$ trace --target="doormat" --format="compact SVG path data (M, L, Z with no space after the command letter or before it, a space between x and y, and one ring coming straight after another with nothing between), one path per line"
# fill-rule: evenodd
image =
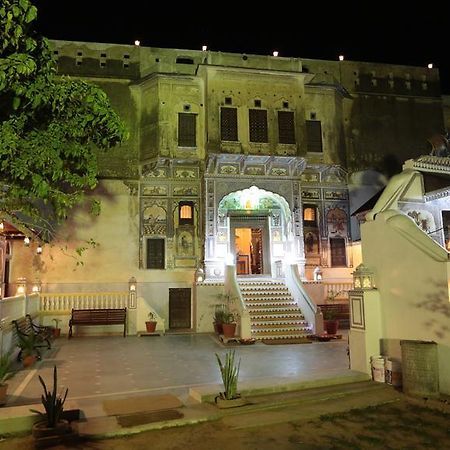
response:
M109 400L103 401L103 410L110 416L114 416L138 413L157 411L179 408L183 406L182 402L175 396L170 394L163 395L143 396L130 397L121 399Z
M263 339L262 342L267 345L275 345L294 344L305 344L312 343L312 341L308 338L286 338L282 339Z
M158 422L162 422L170 420L174 420L182 418L184 415L180 412L176 410L168 409L169 410L153 411L155 412L138 413L127 415L122 415L117 417L117 421L121 427L130 427L142 425L150 423Z

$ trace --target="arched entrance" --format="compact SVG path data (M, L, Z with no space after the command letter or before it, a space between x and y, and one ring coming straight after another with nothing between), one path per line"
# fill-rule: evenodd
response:
M280 270L281 261L293 251L292 215L289 205L285 198L276 193L268 191L254 185L247 188L228 193L218 202L217 217L217 231L215 247L216 262L219 257L224 264L227 258L235 263L238 276L266 276L276 277L281 275Z

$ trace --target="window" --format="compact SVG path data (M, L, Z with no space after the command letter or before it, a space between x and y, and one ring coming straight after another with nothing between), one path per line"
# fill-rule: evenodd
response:
M331 238L330 241L331 263L331 267L346 267L346 256L345 239L341 238Z
M307 144L307 152L323 152L322 143L322 137L321 122L317 120L306 120Z
M279 144L295 144L295 132L294 113L291 111L278 111L278 117L279 139Z
M260 99L256 99L255 101L254 99L254 106L260 108L262 105L262 103Z
M196 147L196 115L188 113L178 113L178 146L183 147Z
M304 205L303 215L303 219L305 226L316 226L317 224L317 218L316 207L312 205Z
M179 202L179 224L182 225L189 224L193 225L194 221L194 216L193 211L194 209L193 202L187 202L183 201L185 202Z
M249 109L249 114L250 142L257 142L268 143L267 112L266 110Z
M237 113L237 109L235 108L221 107L221 141L238 141Z
M146 254L146 269L165 269L165 244L163 238L151 238L147 239Z
M186 57L177 57L176 59L176 63L179 64L194 64L194 60L192 58Z
M226 97L225 100L225 104L228 105L232 105L232 98L230 97Z

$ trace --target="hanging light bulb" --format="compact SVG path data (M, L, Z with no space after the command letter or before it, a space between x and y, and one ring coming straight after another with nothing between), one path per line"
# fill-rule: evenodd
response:
M27 236L25 236L24 240L24 244L25 246L29 246L30 244L30 238Z
M4 224L2 220L0 223L0 231L1 233L4 229Z
M42 254L43 249L41 245L39 245L36 250L37 255L38 254Z

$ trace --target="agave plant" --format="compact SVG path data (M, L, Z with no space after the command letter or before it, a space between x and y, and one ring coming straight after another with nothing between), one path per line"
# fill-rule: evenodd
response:
M235 361L235 351L230 349L225 355L225 359L224 364L217 353L215 354L219 365L224 386L224 392L219 395L225 399L230 400L238 397L237 390L237 385L239 373L240 365L240 358L236 366Z
M45 409L45 413L35 410L29 410L33 412L40 414L47 422L47 428L54 428L61 418L64 406L65 401L67 396L68 391L67 387L63 397L57 394L57 371L56 366L54 366L53 377L53 388L52 392L48 391L44 381L40 375L39 380L44 389L44 393L41 397L41 401Z

